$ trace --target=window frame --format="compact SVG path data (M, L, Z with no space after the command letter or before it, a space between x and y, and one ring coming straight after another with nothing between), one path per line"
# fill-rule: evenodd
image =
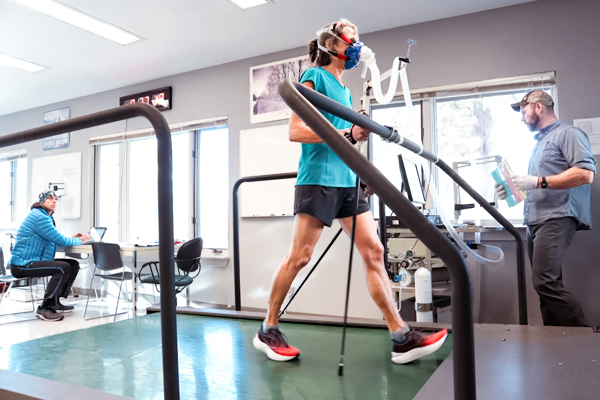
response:
M130 235L127 223L121 223L129 220L128 209L130 200L128 196L128 182L131 178L130 171L129 158L131 143L138 140L155 136L153 129L140 130L120 133L90 138L89 143L94 146L93 153L93 167L92 176L94 192L93 200L92 219L94 225L99 224L99 183L100 163L99 150L103 145L114 144L119 144L119 173L120 177L119 192L119 230L118 237L121 242ZM230 132L227 117L217 117L203 120L198 120L170 126L172 135L184 132L189 132L189 179L190 189L187 203L189 220L187 226L188 238L198 237L200 233L199 206L200 170L200 161L198 157L202 131L223 127L227 128L226 133L228 137L227 164L230 169ZM227 235L229 238L229 217L227 217ZM229 248L229 240L227 240L225 249ZM228 175L228 188L230 187Z
M223 128L227 128L226 133L228 136L227 157L229 161L227 164L227 209L226 216L227 232L226 247L216 247L211 245L210 241L206 240L207 247L220 250L227 250L229 247L229 240L230 232L229 225L231 202L231 190L230 174L231 164L230 159L231 139L229 125L225 124L221 125L206 126L196 131L193 144L194 154L193 172L194 190L192 191L193 201L193 231L194 237L203 237L201 230L202 225L201 200L202 192L202 187L200 183L200 177L202 170L200 157L201 151L201 137L203 132L208 131L212 131Z
M558 107L555 71L513 77L471 82L455 85L442 86L411 90L412 102L421 102L421 138L423 142L423 148L433 154L438 156L437 102L472 97L482 95L509 94L509 93L527 90L550 90L555 103L555 112L558 117ZM368 112L372 114L371 110L405 106L403 92L397 92L391 103L379 106L373 96L370 99ZM429 162L430 172L430 180L439 193L439 171ZM369 160L373 162L373 140L380 140L370 135L367 152ZM488 217L481 219L481 223L485 225L498 224L495 220ZM508 219L512 224L523 225L523 216L518 219ZM427 198L426 209L434 210L430 194ZM453 214L450 219L455 219Z
M0 162L5 162L9 163L9 192L10 220L7 226L0 226L0 230L13 230L16 228L17 218L17 211L19 202L18 195L18 182L28 182L26 175L24 179L19 176L21 172L19 165L19 161L25 161L25 167L24 172L28 175L27 154L26 150L13 152L0 155ZM23 205L26 199L22 199Z

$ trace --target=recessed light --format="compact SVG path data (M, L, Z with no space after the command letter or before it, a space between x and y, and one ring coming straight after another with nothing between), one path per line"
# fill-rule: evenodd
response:
M273 2L274 1L266 0L230 0L231 2L235 4L239 7L243 9L245 9Z
M11 2L54 18L110 40L122 45L126 45L142 39L142 38L115 26L85 14L80 11L53 0L7 0Z
M12 57L4 54L0 54L0 66L4 66L14 68L18 68L30 72L37 72L47 68L46 67L33 63Z

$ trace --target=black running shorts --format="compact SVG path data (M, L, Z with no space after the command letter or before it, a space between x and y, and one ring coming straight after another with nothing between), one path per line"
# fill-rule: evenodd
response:
M334 218L344 218L353 216L355 211L356 203L356 187L347 188L327 187L315 185L300 185L295 187L294 215L300 213L308 214L318 219L330 228ZM357 215L371 210L365 198L362 188L359 188L359 200L358 204Z

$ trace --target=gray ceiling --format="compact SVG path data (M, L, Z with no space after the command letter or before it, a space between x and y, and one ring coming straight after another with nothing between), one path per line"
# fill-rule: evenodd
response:
M0 53L43 65L49 69L34 73L0 66L0 115L7 114L176 74L305 45L313 33L326 23L342 16L356 23L361 33L365 33L528 2L533 0L275 0L275 4L268 4L243 11L227 0L105 0L101 1L61 0L65 4L145 38L128 46L122 46L44 15L36 13L4 0L0 0Z

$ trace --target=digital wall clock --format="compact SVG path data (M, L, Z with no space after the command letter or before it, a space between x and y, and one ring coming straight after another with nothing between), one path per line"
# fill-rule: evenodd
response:
M157 108L160 111L172 109L172 87L166 87L143 92L122 97L120 97L120 105L139 103L144 103L149 104Z

